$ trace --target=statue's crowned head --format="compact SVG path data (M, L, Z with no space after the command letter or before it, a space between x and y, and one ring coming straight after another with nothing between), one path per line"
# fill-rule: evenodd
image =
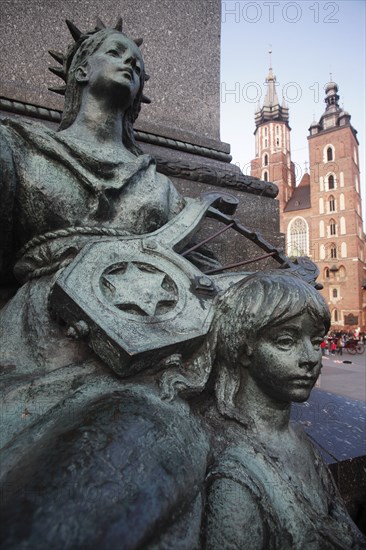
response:
M88 79L81 77L81 71L85 70L92 56L102 50L106 44L114 42L122 44L133 52L133 57L137 60L138 80L138 85L131 100L126 106L123 118L123 142L127 149L136 154L141 154L133 135L133 125L139 114L141 107L141 103L150 103L149 99L143 94L144 84L150 78L146 73L141 52L139 48L144 40L140 38L133 40L122 32L122 19L119 19L115 28L106 27L99 19L94 30L83 33L70 21L66 21L71 34L74 40L65 54L50 50L51 55L62 67L50 67L51 72L62 78L65 83L62 87L51 87L50 90L65 96L64 109L59 130L63 130L69 127L75 120L79 112L81 105L83 88L87 85Z

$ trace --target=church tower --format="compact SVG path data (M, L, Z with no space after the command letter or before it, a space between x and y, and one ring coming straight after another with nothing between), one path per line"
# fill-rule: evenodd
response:
M310 163L311 212L311 240L312 258L317 264L320 270L319 280L324 286L323 294L331 310L333 325L350 328L365 325L366 320L363 306L362 287L366 278L365 263L365 237L363 231L360 188L360 175L357 132L350 123L351 116L339 106L338 85L331 80L325 88L325 110L319 121L311 124L308 135Z
M276 88L276 80L270 63L269 73L266 79L267 89L262 108L259 103L255 116L255 158L251 163L251 175L266 181L270 181L276 184L279 188L278 201L281 213L285 205L291 196L295 185L295 180L294 165L291 161L290 144L289 110L284 100L280 106Z

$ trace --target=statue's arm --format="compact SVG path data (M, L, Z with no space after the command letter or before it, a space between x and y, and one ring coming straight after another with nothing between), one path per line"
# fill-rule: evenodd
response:
M7 130L0 125L0 285L8 283L12 280L12 274L11 270L12 266L13 242L13 226L14 222L13 217L14 201L16 186L16 173L14 165L13 153Z
M247 548L255 550L264 548L265 536L262 514L263 512L257 502L255 497L250 489L241 483L224 477L215 480L208 488L206 504L205 546L206 550L219 550L226 548L241 550Z

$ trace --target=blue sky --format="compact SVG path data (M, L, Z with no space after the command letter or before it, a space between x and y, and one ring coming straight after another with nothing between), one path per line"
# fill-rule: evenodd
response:
M269 66L269 49L272 48L272 66L278 82L277 91L280 99L284 93L290 109L292 159L296 165L298 178L302 177L304 162L308 160L308 130L314 115L317 121L324 111L324 86L329 80L330 72L339 87L340 105L352 115L351 122L358 133L364 220L366 224L365 205L365 148L366 144L365 115L365 23L365 0L311 1L260 1L252 2L233 0L222 0L221 110L221 140L230 144L233 161L239 164L244 173L248 173L250 160L254 158L254 113L259 95L262 102L266 90L265 81Z

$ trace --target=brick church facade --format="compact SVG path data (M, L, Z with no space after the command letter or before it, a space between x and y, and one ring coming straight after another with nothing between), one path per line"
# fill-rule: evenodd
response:
M322 293L330 308L332 319L332 330L366 330L366 241L362 223L360 170L359 165L357 132L350 123L351 115L339 107L338 85L330 81L325 88L325 110L319 121L315 121L310 125L308 138L310 170L304 174L298 186L296 186L294 165L291 160L289 109L284 101L280 105L276 91L276 78L270 68L267 80L267 92L262 106L258 106L255 116L255 158L251 164L251 175L273 182L279 187L280 227L285 236L287 256L308 256L317 264L320 271L318 279L323 285Z

